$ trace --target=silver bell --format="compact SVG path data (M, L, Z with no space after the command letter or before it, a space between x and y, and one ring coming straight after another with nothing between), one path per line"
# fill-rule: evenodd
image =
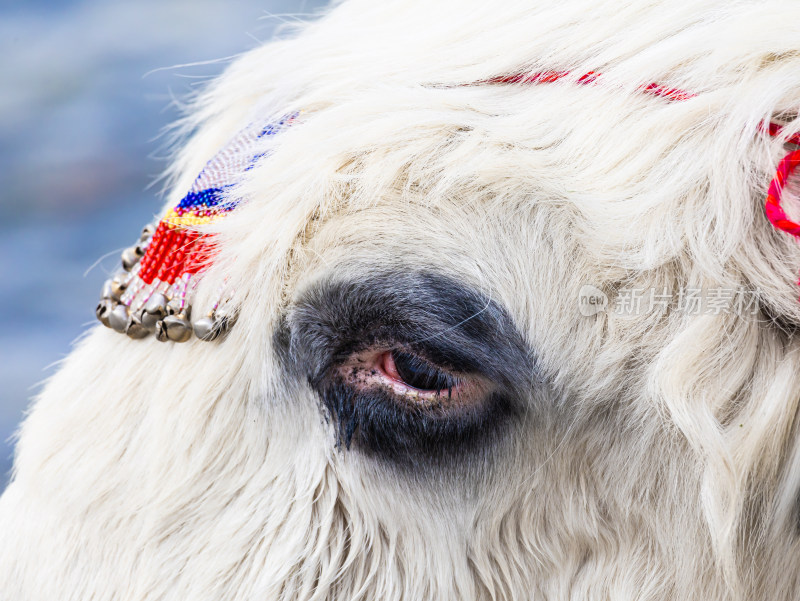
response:
M156 227L152 224L147 224L142 230L140 237L140 242L144 242L148 240L152 237L155 232Z
M117 276L105 282L101 292L101 297L105 299L110 299L116 302L120 302L122 296L127 286L127 282L125 282Z
M235 312L222 307L215 310L213 314L214 319L218 326L222 331L226 331L232 327L236 320L237 316Z
M124 277L122 274L118 274L110 280L110 285L111 297L118 302L127 288L130 279L126 273Z
M193 330L196 337L201 340L206 341L210 341L214 340L219 336L220 332L218 325L210 315L199 319L193 323Z
M139 313L138 318L139 323L149 331L154 331L158 322L162 319L162 316L151 314L142 309Z
M156 324L155 331L155 338L161 342L165 342L169 340L167 333L166 327L163 320L159 320Z
M108 298L104 298L99 303L96 308L96 315L98 319L103 325L107 327L111 327L109 321L109 316L111 312L114 307L114 303Z
M113 299L113 293L112 280L109 279L104 282L101 292L101 299ZM117 298L113 300L118 300Z
M109 326L116 331L122 333L126 332L130 319L128 309L125 305L119 304L114 306L108 315Z
M192 328L190 323L183 314L180 315L170 315L164 318L161 323L161 327L169 340L176 342L186 342L192 337Z
M138 320L135 316L131 316L131 318L125 333L129 337L133 339L139 339L144 338L150 333Z
M126 271L130 271L139 261L142 255L137 252L137 248L135 245L134 247L130 247L124 250L121 256L122 266Z
M144 312L152 316L157 316L159 319L164 317L167 313L167 304L169 303L169 299L162 293L156 292L148 299L144 307Z

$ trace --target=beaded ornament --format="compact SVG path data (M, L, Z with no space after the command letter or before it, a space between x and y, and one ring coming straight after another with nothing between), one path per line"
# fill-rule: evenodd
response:
M154 332L159 341L185 342L194 335L203 340L214 340L234 323L235 315L226 308L232 291L220 290L216 301L206 315L192 322L192 300L202 273L208 268L215 253L212 236L196 229L223 218L237 207L237 201L229 199L227 193L265 153L259 151L261 139L278 133L293 123L297 113L283 118L264 127L252 125L243 130L209 161L195 180L190 190L175 207L169 209L157 225L146 225L137 244L122 252L122 270L104 284L101 300L96 310L97 317L105 325L134 339L143 338Z

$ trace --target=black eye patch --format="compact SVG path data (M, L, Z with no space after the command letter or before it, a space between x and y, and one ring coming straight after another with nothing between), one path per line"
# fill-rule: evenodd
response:
M318 394L327 414L334 424L340 445L395 460L414 463L459 454L487 444L501 433L504 424L522 409L523 400L534 379L534 366L524 342L508 314L495 301L447 277L429 272L383 273L355 281L330 279L320 280L303 292L291 307L276 335L276 346L289 372L308 383ZM461 411L431 411L398 401L391 389L355 387L341 367L357 353L375 348L411 353L437 368L487 383L485 397Z

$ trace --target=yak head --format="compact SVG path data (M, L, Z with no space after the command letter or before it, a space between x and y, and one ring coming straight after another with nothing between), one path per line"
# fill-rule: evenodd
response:
M187 137L176 159L163 229L125 260L150 287L163 265L188 265L190 245L207 247L183 289L193 306L119 305L123 290L109 291L106 321L130 337L98 325L85 337L39 396L20 433L13 481L0 502L0 595L14 600L519 599L795 599L798 583L799 400L797 246L767 222L762 203L786 142L800 127L800 6L793 2L524 2L488 3L352 0L285 37L241 56L199 97L185 121ZM187 223L180 202L213 189L211 200ZM171 235L189 236L160 254L147 249Z

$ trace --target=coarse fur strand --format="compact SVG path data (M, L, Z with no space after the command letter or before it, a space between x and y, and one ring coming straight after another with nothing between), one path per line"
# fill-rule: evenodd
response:
M0 599L7 601L293 600L381 599L773 601L800 599L800 432L796 423L800 386L800 305L795 281L800 252L794 241L772 229L761 209L766 188L785 147L759 130L762 121L788 120L787 136L800 130L800 4L793 0L617 0L507 1L345 1L285 38L244 54L198 99L184 123L188 138L174 162L169 206L174 205L209 158L248 122L301 111L298 124L268 142L271 152L234 192L242 207L215 226L220 253L200 287L198 305L211 298L225 277L235 291L240 320L221 343L133 341L97 326L80 342L36 400L20 432L12 482L0 500ZM537 372L520 412L490 451L411 470L340 445L312 387L288 374L275 349L275 332L306 289L327 276L355 282L375 274L422 270L443 274L504 308L535 358ZM741 288L757 291L759 309L754 315L690 314L674 309L627 316L605 311L586 318L577 311L578 290L586 283L612 295L623 289ZM596 84L469 85L506 74L550 70L603 73ZM697 94L679 103L640 92L652 82Z

